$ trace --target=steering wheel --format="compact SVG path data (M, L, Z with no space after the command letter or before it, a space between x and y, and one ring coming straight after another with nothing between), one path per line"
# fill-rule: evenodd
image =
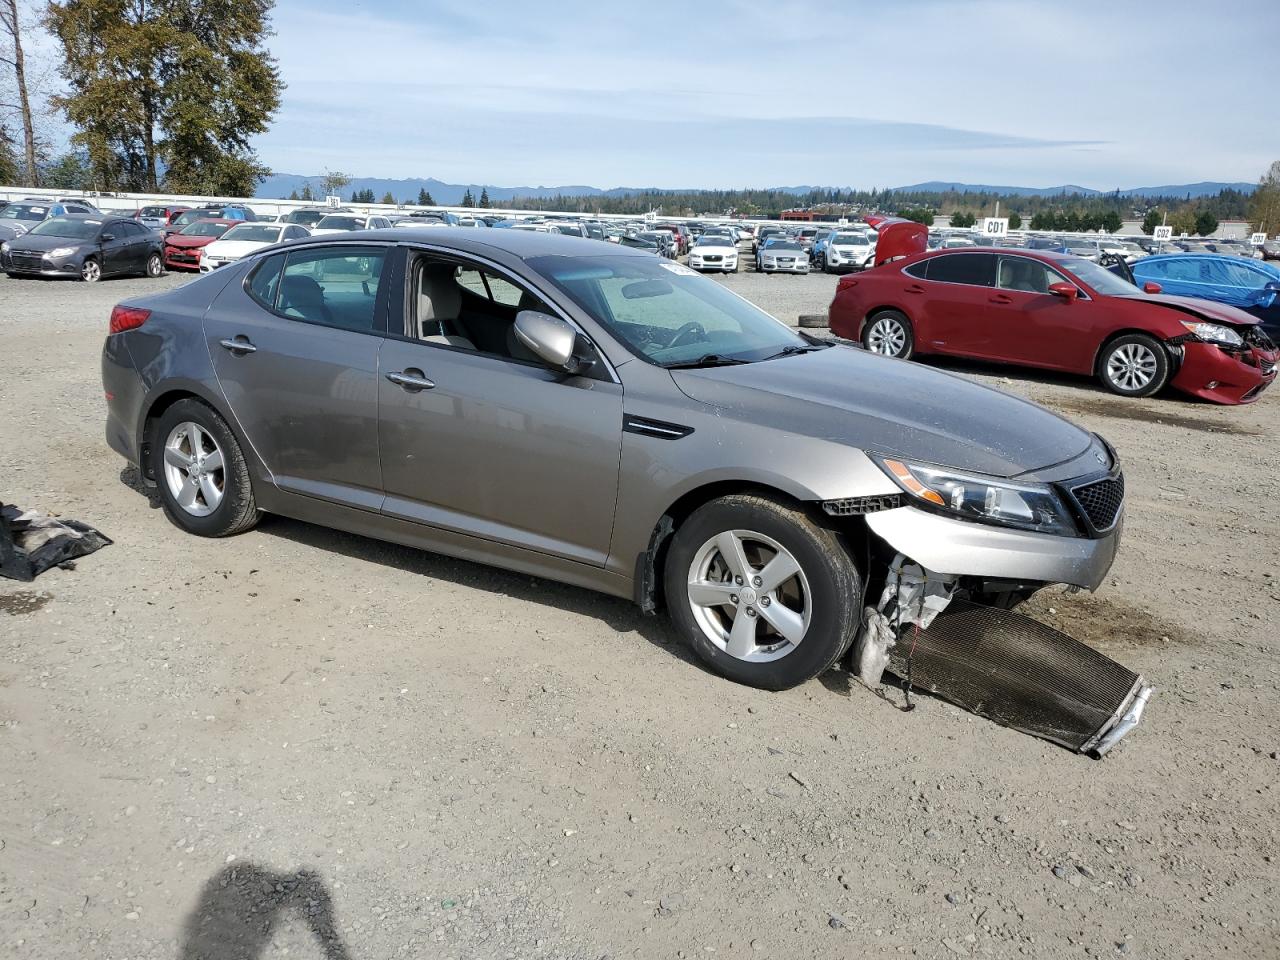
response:
M687 337L693 337L695 334L698 340L706 340L706 330L700 322L696 321L689 321L681 326L673 335L667 346L670 348L681 345Z

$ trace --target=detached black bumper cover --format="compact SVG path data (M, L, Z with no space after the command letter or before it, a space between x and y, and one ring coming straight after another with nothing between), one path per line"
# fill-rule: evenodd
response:
M907 656L914 646L911 668L912 683L981 716L1082 753L1105 754L1138 723L1152 691L1143 678L1081 642L1017 612L983 606L956 599L918 636L909 626L890 652L889 668L902 677L907 677Z

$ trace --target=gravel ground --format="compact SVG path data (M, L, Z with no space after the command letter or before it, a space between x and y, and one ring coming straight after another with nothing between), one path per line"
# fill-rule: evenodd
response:
M966 956L1276 958L1280 749L1276 554L1278 395L1232 410L1166 398L1121 401L1082 380L950 362L944 366L1043 403L1108 436L1126 463L1131 497L1124 545L1109 580L1096 595L1051 592L1032 601L1033 612L1143 673L1159 688L1142 727L1102 762L1084 759L925 697L906 715L835 671L799 689L775 695L730 685L698 669L664 624L617 599L277 518L232 541L188 538L167 522L103 442L98 352L114 301L183 280L52 283L0 279L0 498L86 520L116 539L112 547L28 585L0 581L0 957L68 958L478 958ZM835 278L741 275L724 282L784 318L826 309Z

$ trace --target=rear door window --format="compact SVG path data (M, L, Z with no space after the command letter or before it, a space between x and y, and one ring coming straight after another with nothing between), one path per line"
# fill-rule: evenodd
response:
M275 310L280 274L286 258L286 254L278 253L264 259L253 271L246 286L246 290L253 299L269 310Z
M990 287L995 285L995 255L983 253L949 253L929 259L927 279L931 281Z
M355 331L370 332L375 329L376 306L386 255L385 248L345 246L301 251L289 254L282 276L275 310L287 317Z

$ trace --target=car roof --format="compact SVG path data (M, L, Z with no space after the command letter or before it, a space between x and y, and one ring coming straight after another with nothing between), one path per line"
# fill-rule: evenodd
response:
M424 231L419 228L386 228L361 232L359 242L366 243L374 239L418 245L452 246L461 251L474 251L478 248L496 249L522 259L544 256L592 257L607 256L647 256L631 249L589 238L572 236L554 232L541 232L533 230L505 229L477 231L473 228L445 227ZM334 234L299 239L288 244L291 250L301 246L331 244L336 241Z

